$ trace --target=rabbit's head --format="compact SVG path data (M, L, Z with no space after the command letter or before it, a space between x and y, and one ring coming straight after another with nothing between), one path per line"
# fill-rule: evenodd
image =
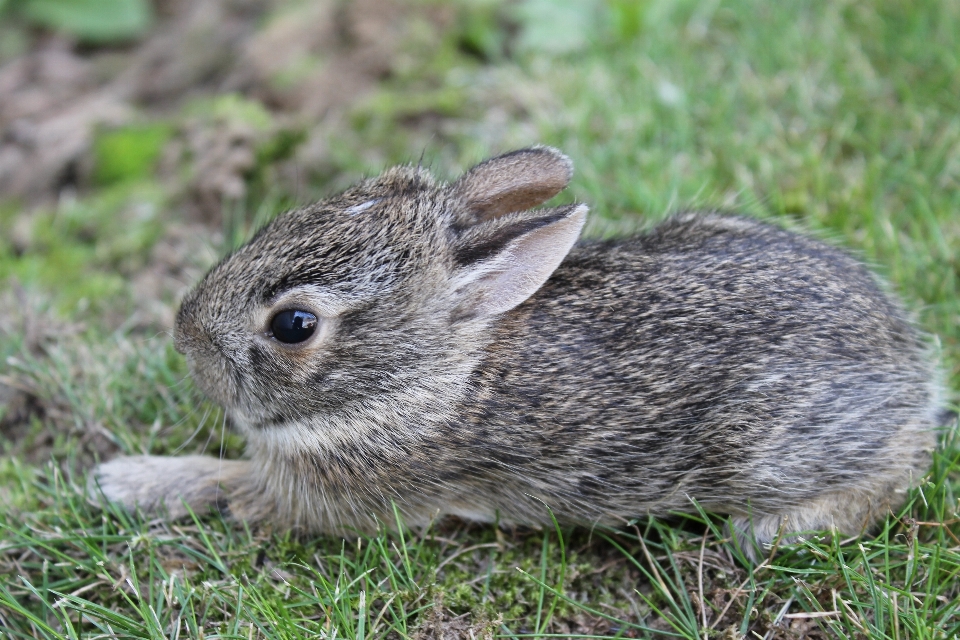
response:
M495 318L525 301L543 284L575 243L587 214L585 205L569 205L551 209L532 210L567 186L572 170L569 160L553 148L535 147L500 156L476 166L451 185L437 184L423 168L397 167L355 186L338 196L280 216L216 266L184 300L176 321L175 344L188 360L197 383L212 399L224 406L244 429L259 429L337 412L356 415L377 398L424 412L455 397L475 364L486 333Z

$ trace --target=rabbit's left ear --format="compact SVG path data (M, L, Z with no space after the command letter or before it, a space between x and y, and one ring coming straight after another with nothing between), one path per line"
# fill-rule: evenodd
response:
M458 198L466 218L457 222L466 226L493 219L509 213L528 210L541 204L563 190L569 182L573 173L573 165L569 158L552 147L538 146L511 152L488 160L472 168L451 186L451 191Z
M456 321L501 314L519 305L539 289L559 265L575 243L584 224L588 208L581 203L552 209L528 211L510 214L471 227L458 236L454 246L454 257L456 264L452 285L456 307L452 317Z

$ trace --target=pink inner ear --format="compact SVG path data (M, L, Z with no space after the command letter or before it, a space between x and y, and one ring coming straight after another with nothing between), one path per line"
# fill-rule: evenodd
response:
M558 151L547 147L541 147L517 151L494 158L478 165L468 172L455 183L454 189L465 206L478 222L488 220L513 212L522 211L538 206L564 189L572 178L572 164L569 159Z
M504 313L522 303L538 290L560 264L577 240L586 218L587 210L586 205L570 205L570 213L559 220L527 232L514 240L493 257L474 264L464 273L458 288L464 300L457 311L465 317L490 316Z
M480 221L489 220L512 212L528 210L544 202L558 193L566 186L566 182L547 185L532 185L528 184L506 185L504 192L492 194L486 193L484 199L476 198L471 203L471 209Z

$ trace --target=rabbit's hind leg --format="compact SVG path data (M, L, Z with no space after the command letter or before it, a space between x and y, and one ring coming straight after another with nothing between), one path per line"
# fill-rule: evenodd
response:
M818 533L828 532L845 536L856 536L863 533L869 525L883 516L892 507L891 492L870 493L855 491L831 493L798 505L781 513L733 517L732 528L741 549L753 560L768 555L774 545L795 543Z

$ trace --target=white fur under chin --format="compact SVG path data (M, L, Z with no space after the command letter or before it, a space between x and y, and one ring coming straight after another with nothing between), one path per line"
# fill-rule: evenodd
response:
M273 425L263 428L241 415L232 416L238 427L248 438L248 452L252 455L261 450L280 456L287 454L322 454L339 451L346 446L363 447L367 449L382 449L388 455L398 433L402 433L406 442L413 445L434 426L451 415L455 406L465 394L451 394L452 389L467 390L469 375L468 366L462 370L418 380L417 385L378 399L365 399L361 405L349 406L334 412Z

